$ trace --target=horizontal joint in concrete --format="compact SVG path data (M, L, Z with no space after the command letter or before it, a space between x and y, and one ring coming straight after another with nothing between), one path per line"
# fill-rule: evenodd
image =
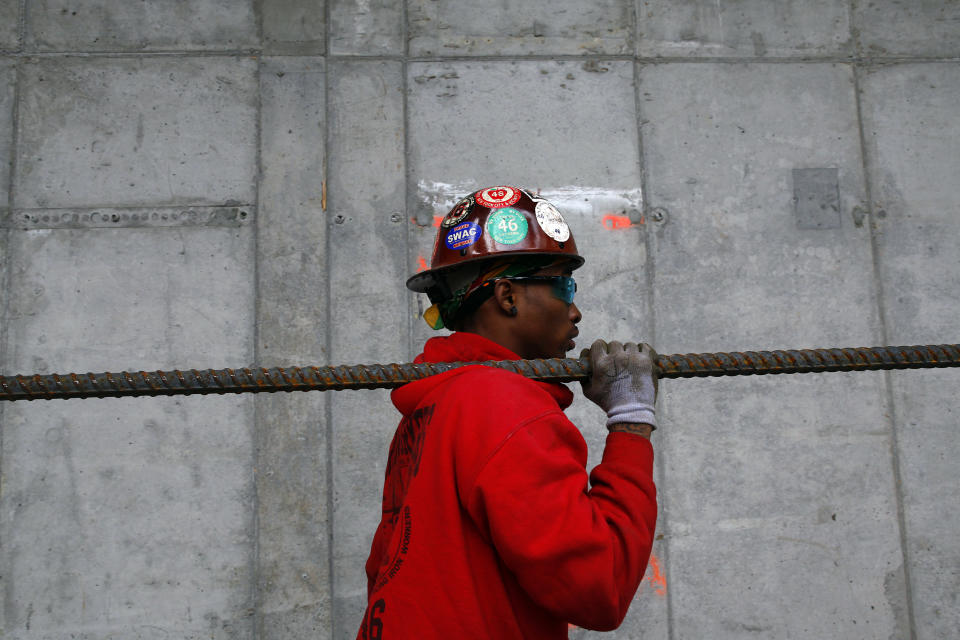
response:
M28 209L0 210L0 228L23 229L56 229L176 227L239 227L252 223L257 207L250 205L232 205L230 206L182 207L110 208Z

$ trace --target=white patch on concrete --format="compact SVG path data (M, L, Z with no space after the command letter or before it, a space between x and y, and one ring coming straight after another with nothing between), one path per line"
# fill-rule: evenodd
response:
M587 216L601 216L613 213L625 213L631 210L643 211L642 191L640 187L621 189L573 185L539 189L522 185L515 185L526 188L529 192L554 204L564 216L576 215ZM486 186L466 183L448 183L420 180L417 185L418 193L423 201L438 215L448 212L462 197Z

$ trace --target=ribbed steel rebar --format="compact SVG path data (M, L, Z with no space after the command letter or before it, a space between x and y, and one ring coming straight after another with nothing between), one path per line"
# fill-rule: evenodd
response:
M480 363L382 364L344 366L222 369L54 374L0 376L0 400L19 400L264 392L391 388L467 365L495 366L534 379L557 382L581 380L590 377L589 360L571 358L484 362ZM849 348L659 355L656 364L660 378L670 378L852 371L960 366L960 344L943 344L896 347Z

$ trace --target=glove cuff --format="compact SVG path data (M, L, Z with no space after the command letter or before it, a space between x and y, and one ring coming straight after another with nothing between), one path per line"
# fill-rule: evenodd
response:
M613 407L607 414L608 418L606 424L608 428L617 423L641 423L648 424L656 430L655 411L653 405L642 403L629 403Z

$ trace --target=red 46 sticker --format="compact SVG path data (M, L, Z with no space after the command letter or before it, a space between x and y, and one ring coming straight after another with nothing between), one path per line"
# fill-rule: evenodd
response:
M512 205L518 201L520 197L520 190L509 186L498 186L485 189L480 191L475 194L476 202L488 208L500 208Z

